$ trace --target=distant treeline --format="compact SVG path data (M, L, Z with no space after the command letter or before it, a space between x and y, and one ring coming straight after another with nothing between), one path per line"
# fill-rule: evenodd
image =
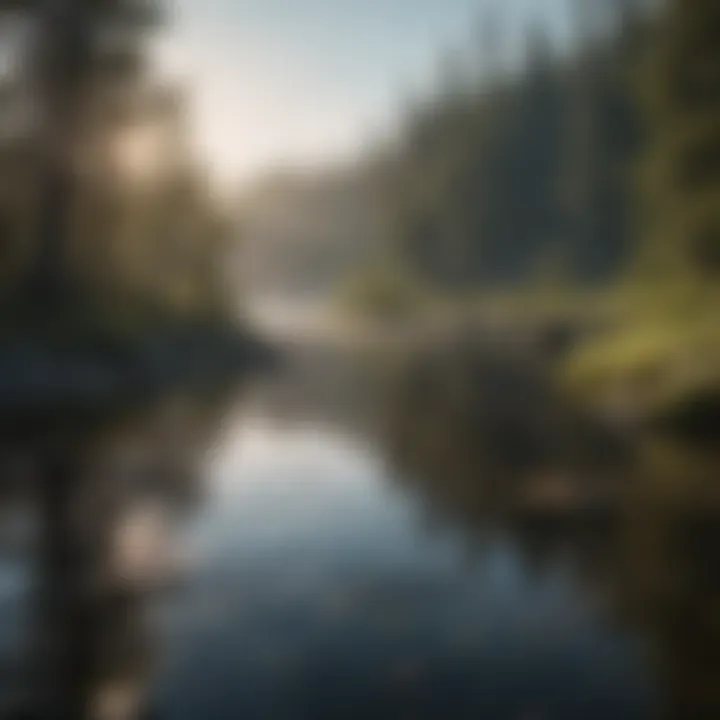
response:
M391 162L387 198L390 240L394 251L422 282L448 289L466 289L480 286L517 284L545 274L582 282L601 282L615 277L633 256L638 241L635 190L638 156L646 135L645 122L638 101L641 58L646 51L654 16L634 2L604 3L603 30L592 12L595 3L576 2L577 20L572 49L562 47L539 27L528 31L523 64L511 67L500 61L502 41L494 27L479 35L482 66L476 69L460 62L446 65L439 91L409 111L403 141Z

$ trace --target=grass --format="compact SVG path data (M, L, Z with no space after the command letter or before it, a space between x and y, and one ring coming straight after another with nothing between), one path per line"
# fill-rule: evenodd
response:
M649 418L668 417L720 397L720 317L716 292L696 290L691 293L668 289L663 292L657 291L654 298L647 293L628 295L617 305L621 310L608 330L583 343L571 353L562 369L562 374L569 387L583 399L601 403L609 397L622 398L641 414Z

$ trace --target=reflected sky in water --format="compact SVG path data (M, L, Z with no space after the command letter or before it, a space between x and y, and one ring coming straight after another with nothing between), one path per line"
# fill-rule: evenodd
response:
M172 657L158 696L169 717L192 718L207 712L211 717L444 717L572 718L645 717L652 698L639 644L630 636L612 632L561 558L541 577L533 577L512 537L499 532L477 557L470 552L463 534L451 528L430 532L421 506L388 481L387 470L369 444L312 426L278 427L269 422L246 417L234 426L213 460L213 493L193 528L198 572L178 610Z
M314 380L295 366L247 387L240 393L210 400L174 397L115 422L78 431L60 445L26 442L3 465L3 539L0 560L0 655L4 671L0 689L3 718L20 709L47 712L30 717L154 719L479 718L494 720L655 718L664 710L674 719L716 707L711 689L719 669L698 640L713 648L714 562L710 550L718 523L702 473L685 464L678 471L663 457L669 478L684 477L683 483L635 480L612 503L589 507L583 493L533 495L534 504L522 504L527 487L588 481L577 460L598 467L582 433L583 452L561 467L561 446L506 469L502 482L505 503L478 490L501 456L488 455L483 428L499 422L488 405L479 412L456 412L446 392L425 382L421 403L414 393L411 413L394 406L394 423L402 419L402 443L393 444L392 423L367 425L332 404L380 403L369 389L339 392L354 374L317 372ZM517 424L503 395L504 436L530 432L544 423ZM447 439L438 455L420 440L434 435ZM313 393L313 383L337 386L338 392ZM383 391L388 408L408 398ZM543 410L565 434L558 409ZM457 402L460 377L456 372L449 392ZM21 466L32 482L12 483Z

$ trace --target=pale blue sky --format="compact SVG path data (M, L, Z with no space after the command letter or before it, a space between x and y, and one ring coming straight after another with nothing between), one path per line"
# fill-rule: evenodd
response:
M367 139L390 127L405 92L430 85L441 52L469 40L483 8L491 8L512 27L543 20L562 33L566 0L176 0L171 27L160 45L163 68L186 79L191 97L194 133L200 149L222 180L245 179L272 165L287 163L315 164L354 153Z

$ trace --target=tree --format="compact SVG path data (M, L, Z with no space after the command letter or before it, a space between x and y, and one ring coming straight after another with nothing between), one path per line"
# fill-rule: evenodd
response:
M620 0L613 4L613 33L609 41L597 34L599 5L589 0L575 0L576 33L578 45L577 55L567 71L566 90L566 131L567 139L560 189L564 210L564 235L577 276L586 280L607 280L626 264L633 250L635 201L632 177L637 159L642 128L632 81L637 56L644 43L644 28L647 21L632 1Z
M160 84L146 65L142 48L147 34L161 18L151 0L61 0L46 2L19 2L3 4L1 19L16 26L23 19L37 26L33 43L13 51L25 51L16 73L0 79L0 180L0 250L2 261L0 285L14 305L30 306L40 318L64 316L88 307L109 326L131 317L143 320L229 314L233 301L227 293L227 265L233 230L188 147L184 95L178 88Z
M69 297L71 285L67 267L73 208L81 182L82 167L90 154L101 152L101 144L121 119L134 85L143 71L142 43L146 30L158 22L157 6L150 0L3 0L0 11L5 22L31 21L35 27L32 44L25 49L28 77L23 78L31 88L31 102L36 115L33 129L39 158L37 239L30 288L32 302L46 308L56 307Z
M634 232L631 176L642 131L630 78L638 50L643 44L647 17L629 0L615 2L613 30L597 34L597 2L577 0L581 30L576 48L569 55L558 52L548 30L533 25L526 34L526 60L518 70L502 69L497 32L479 32L476 37L483 45L481 72L466 73L474 82L463 92L441 92L417 107L411 117L389 189L394 241L409 267L427 284L449 292L498 285L516 285L529 280L548 257L564 257L569 274L584 282L611 282L633 252Z
M645 167L646 208L645 213L648 242L642 257L642 268L649 275L686 281L689 285L714 285L720 273L720 90L720 4L714 0L672 0L664 15L645 78L648 119L651 126L650 150Z

